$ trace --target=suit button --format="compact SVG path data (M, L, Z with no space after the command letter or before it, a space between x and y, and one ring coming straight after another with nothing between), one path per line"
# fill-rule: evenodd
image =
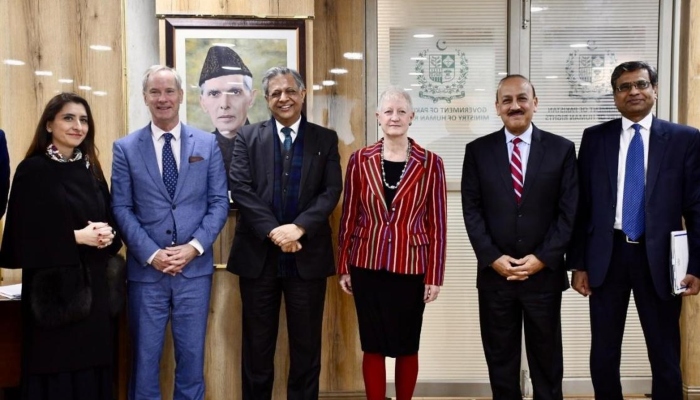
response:
M392 239L388 239L388 242L391 243L392 241Z
M522 239L518 239L517 242L520 242L518 243L522 242Z
M176 209L176 205L174 203L171 208L173 209L171 210L175 210Z
M521 216L522 218L522 214L518 214L519 219Z
M166 230L166 234L171 235L172 233L172 231L170 230Z

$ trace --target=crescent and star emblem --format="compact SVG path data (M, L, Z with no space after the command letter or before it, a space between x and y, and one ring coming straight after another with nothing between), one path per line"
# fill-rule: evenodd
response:
M444 50L447 48L446 41L441 39L436 42L436 46L438 50Z

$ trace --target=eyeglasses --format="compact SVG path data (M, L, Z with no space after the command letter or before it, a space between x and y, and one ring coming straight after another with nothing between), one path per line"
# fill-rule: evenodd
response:
M634 82L624 83L617 87L616 90L618 92L627 92L631 91L633 87L638 89L640 90L647 89L651 84L652 83L646 80L641 80Z

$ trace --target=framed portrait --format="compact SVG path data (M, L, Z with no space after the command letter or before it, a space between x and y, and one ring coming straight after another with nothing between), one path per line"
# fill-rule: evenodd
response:
M166 64L178 70L183 80L184 97L180 112L180 119L189 125L211 132L216 130L216 116L207 111L203 89L206 84L206 78L213 76L218 78L223 72L210 71L219 68L230 69L232 75L251 75L254 94L250 102L245 104L245 121L240 121L243 116L228 116L238 118L240 123L254 123L270 118L261 83L264 72L273 66L286 66L295 69L305 78L305 21L301 19L230 19L196 18L165 18L166 50ZM219 59L213 60L212 54L231 54L231 50L236 54L232 56L221 56L226 60ZM205 72L205 62L210 68ZM225 65L226 61L234 65ZM237 61L231 62L232 57Z

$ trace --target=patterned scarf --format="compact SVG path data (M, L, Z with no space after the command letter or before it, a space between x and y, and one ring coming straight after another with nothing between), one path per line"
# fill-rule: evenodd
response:
M83 157L82 151L76 147L71 158L67 159L61 154L56 146L51 142L47 147L46 154L51 160L56 161L61 163L74 162L78 161L84 158L85 159L86 169L90 167L89 157L86 155Z

